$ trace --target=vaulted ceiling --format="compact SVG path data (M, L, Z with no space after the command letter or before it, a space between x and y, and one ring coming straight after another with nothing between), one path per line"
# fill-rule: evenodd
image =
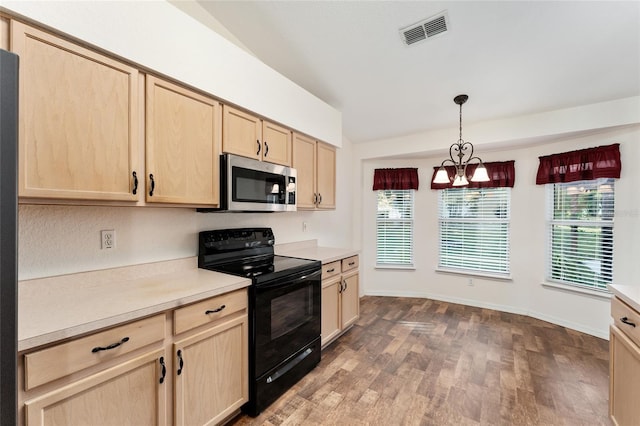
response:
M265 63L342 112L344 133L354 144L457 125L459 107L453 103L454 96L463 92L470 96L463 108L464 122L477 122L542 112L640 95L640 1L590 1L451 1L209 1L201 0L202 12L210 13L243 45ZM447 17L447 31L417 43L406 46L399 30L444 12Z

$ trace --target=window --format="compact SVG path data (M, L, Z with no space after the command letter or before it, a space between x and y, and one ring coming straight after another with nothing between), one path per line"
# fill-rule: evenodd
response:
M549 242L547 279L554 282L588 288L594 290L606 290L606 285L612 281L613 269L614 179L608 178L547 185L548 197L548 236Z
M377 253L376 262L377 266L398 267L413 267L413 227L414 205L414 190L378 190L377 215L376 219L377 237Z
M439 268L475 273L507 276L510 272L509 263L510 188L500 187L498 188L455 188L441 190L439 200L439 229L440 245Z

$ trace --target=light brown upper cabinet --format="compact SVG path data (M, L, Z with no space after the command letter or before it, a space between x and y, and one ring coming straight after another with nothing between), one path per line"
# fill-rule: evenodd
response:
M336 209L336 149L332 146L312 139L306 136L294 133L293 140L293 158L292 165L297 171L297 188L298 196L297 205L298 209L310 210L321 209Z
M152 203L173 203L200 206L219 206L219 162L221 131L221 106L217 101L187 89L152 76L147 76L146 87L146 201Z
M291 130L259 118L243 111L224 105L223 110L223 137L222 148L223 152L287 166L291 166L291 157L292 149L291 145L292 135Z
M138 71L134 68L82 47L16 21L11 21L11 50L20 56L19 87L19 194L20 198L84 200L137 201L140 195L135 183L140 179L138 165Z

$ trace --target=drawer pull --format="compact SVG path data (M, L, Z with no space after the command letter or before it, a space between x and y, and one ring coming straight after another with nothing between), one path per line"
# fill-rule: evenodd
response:
M184 363L182 356L182 351L178 349L177 354L179 362L179 367L177 371L177 375L181 375L183 369Z
M226 308L226 305L223 305L218 308L213 310L207 310L205 313L206 315L214 313L217 313L221 311Z
M355 265L355 262L349 262L348 265L351 266Z
M166 366L164 362L164 357L160 357L159 360L159 362L162 367L161 376L159 380L160 385L161 384L164 382L166 375Z
M620 318L620 321L635 328L636 326L636 324L628 320L627 316Z
M335 268L331 268L333 269L330 269L325 272L330 273L331 273L335 271Z
M101 351L114 349L115 348L128 341L129 341L129 337L125 337L119 342L117 342L109 345L105 347L94 347L91 352L94 353Z

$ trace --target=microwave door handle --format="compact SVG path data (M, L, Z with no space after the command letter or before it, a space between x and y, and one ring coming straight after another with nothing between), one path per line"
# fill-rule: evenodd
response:
M320 277L322 271L318 270L313 272L309 274L305 274L300 277L295 278L293 281L286 282L285 284L282 283L282 279L277 279L271 282L264 284L258 285L257 287L262 289L273 288L286 288L295 286L304 281L313 278Z

